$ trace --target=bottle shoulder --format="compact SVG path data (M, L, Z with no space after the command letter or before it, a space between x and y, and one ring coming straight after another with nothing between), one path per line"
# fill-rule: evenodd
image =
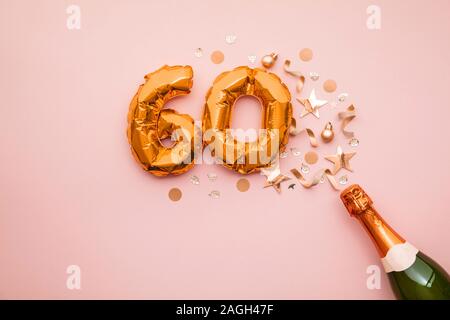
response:
M439 264L425 254L419 251L416 256L416 260L410 267L403 271L399 272L392 272L388 273L388 276L397 298L402 299L441 299L450 300L450 276Z

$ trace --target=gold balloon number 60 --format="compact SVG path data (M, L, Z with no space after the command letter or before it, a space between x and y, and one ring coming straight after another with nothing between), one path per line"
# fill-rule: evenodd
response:
M215 158L226 167L243 174L251 173L270 165L279 152L284 150L288 142L292 113L291 95L288 89L275 74L259 69L252 69L245 66L220 74L215 80L207 95L202 120L204 146L208 146L213 150ZM192 86L193 71L190 66L164 66L158 70L145 76L146 82L140 86L130 105L128 120L128 137L132 152L144 169L157 176L164 176L170 174L181 174L189 170L194 164L195 147L194 140L194 120L188 115L180 114L171 109L162 109L168 100L176 96L188 94ZM248 95L255 96L261 103L263 108L262 127L257 139L252 142L238 141L230 132L233 106L239 98ZM180 129L186 134L178 135L177 142L171 147L164 146L161 141Z

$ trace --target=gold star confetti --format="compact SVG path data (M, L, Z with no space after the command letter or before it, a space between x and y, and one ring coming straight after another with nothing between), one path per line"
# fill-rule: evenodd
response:
M302 118L310 113L312 113L316 118L320 117L318 109L328 103L328 101L324 100L320 100L316 98L315 90L313 89L310 94L309 98L305 99L301 99L297 98L297 99L304 107L300 117Z
M285 181L292 180L288 177L280 174L275 179L270 181L268 179L265 183L264 188L265 188L272 186L279 194L281 191L281 183Z
M341 146L337 146L337 153L334 155L327 156L324 158L334 163L334 167L332 171L333 175L334 175L342 168L343 168L349 171L353 171L350 166L349 160L356 154L356 152L344 153L342 150Z
M289 177L282 175L279 167L279 163L280 162L276 161L269 167L261 169L261 174L265 176L267 180L266 181L263 187L264 188L265 188L272 186L279 194L281 191L281 183L285 181L291 180Z

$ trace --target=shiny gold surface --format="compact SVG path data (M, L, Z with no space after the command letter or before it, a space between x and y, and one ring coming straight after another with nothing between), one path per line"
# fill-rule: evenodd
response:
M128 128L127 133L132 152L136 159L145 170L157 176L175 175L184 173L193 166L194 152L194 121L189 115L181 114L171 109L162 109L169 99L177 96L189 94L192 86L193 71L190 66L164 66L158 70L145 76L145 83L140 86L130 105L128 116ZM163 146L161 140L171 137L172 132L178 129L183 133L176 136L177 142L170 148Z
M286 85L282 83L279 77L262 69L254 69L244 66L221 74L216 78L212 86L207 93L202 122L205 145L214 145L214 156L226 167L243 174L248 174L271 165L272 161L277 157L280 150L284 150L289 138L289 130L293 113L290 93ZM252 95L259 99L262 105L263 113L261 128L267 131L260 132L256 141L250 142L241 142L231 136L228 131L231 127L232 113L233 107L238 98L245 95Z
M406 241L389 226L372 206L373 202L370 198L359 185L353 185L341 192L341 199L351 216L355 216L360 222L371 237L381 257L385 257L390 248L397 244L400 244Z
M270 53L272 54L265 55L261 60L261 64L266 68L271 68L275 63L278 57L278 55L274 53Z
M349 171L353 171L350 164L350 159L357 153L355 152L344 153L341 147L339 146L338 145L336 155L330 155L325 157L325 159L333 163L335 167L331 170L334 176L341 168L343 168Z
M351 216L357 215L362 213L366 210L369 209L373 202L370 198L358 184L354 184L342 191L340 197L346 208Z
M334 136L334 131L331 122L328 122L325 126L321 133L321 137L324 142L327 143L331 142L333 140Z

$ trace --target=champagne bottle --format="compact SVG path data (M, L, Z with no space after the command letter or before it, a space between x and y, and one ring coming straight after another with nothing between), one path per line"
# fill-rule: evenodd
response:
M386 272L395 295L399 299L406 299L419 300L423 299L446 300L450 300L450 276L440 265L414 247L413 245L406 241L393 229L388 225L374 208L372 200L370 198L359 185L353 185L341 192L341 199L351 216L356 217L371 237L380 255L383 266Z

